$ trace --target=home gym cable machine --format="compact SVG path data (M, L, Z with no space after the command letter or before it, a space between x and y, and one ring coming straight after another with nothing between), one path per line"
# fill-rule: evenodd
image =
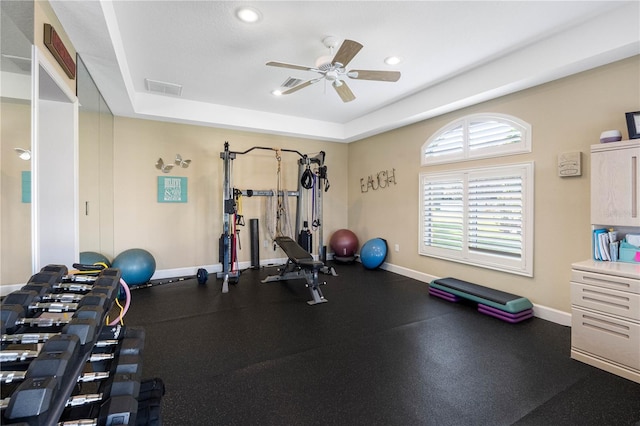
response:
M323 223L322 211L323 192L328 190L327 168L324 164L325 155L323 151L312 157L295 150L255 146L242 152L230 151L228 142L224 143L224 151L219 154L223 162L223 230L219 244L221 271L217 273L217 278L223 278L222 292L227 294L229 282L235 283L239 280L240 270L233 265L237 262L235 222L238 211L238 196L273 196L280 201L288 196L297 196L295 235L299 235L305 224L302 212L308 200L308 191L312 190L312 204L314 208L314 216L311 227L317 231L317 254L322 261L312 260L312 253L305 255L307 251L289 238L283 239L280 230L280 211L276 215L276 237L273 243L277 243L289 258L286 266L280 275L265 278L264 282L301 278L305 278L313 298L311 304L326 301L320 292L317 277L318 272L336 275L334 269L323 265L326 258L322 229ZM298 154L298 191L285 191L278 186L277 190L240 190L233 187L232 178L232 165L237 156L247 154L255 150L275 151L280 166L280 155L284 152ZM314 174L311 170L311 165L317 165L317 170Z

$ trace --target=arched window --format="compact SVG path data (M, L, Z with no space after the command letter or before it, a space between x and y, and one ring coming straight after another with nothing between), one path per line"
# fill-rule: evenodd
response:
M526 276L533 276L533 258L534 166L533 162L510 164L497 163L493 165L461 169L420 173L420 238L419 251L421 255L449 260ZM474 114L448 124L429 138L422 148L422 166L435 164L501 156L531 151L531 126L515 117L495 114Z
M470 159L483 158L531 152L531 126L518 118L502 114L492 113L470 115L454 121L443 127L427 140L422 147L421 153L422 165L429 165L443 163L463 161Z

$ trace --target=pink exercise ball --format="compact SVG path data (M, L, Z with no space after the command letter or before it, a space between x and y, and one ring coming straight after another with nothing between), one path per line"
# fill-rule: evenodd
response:
M354 256L358 250L359 246L359 242L357 236L351 231L347 229L340 229L333 233L330 239L330 247L333 251L335 256L345 258Z

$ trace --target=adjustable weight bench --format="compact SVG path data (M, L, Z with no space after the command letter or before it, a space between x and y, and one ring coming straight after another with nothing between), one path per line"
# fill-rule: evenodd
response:
M322 293L319 287L318 278L318 272L325 267L323 262L314 260L312 255L308 252L294 240L288 237L277 237L275 240L276 244L283 250L288 257L287 263L279 275L269 276L262 280L263 283L278 281L284 281L294 279L306 279L308 287L311 293L312 299L306 303L310 305L327 302Z
M526 298L509 293L493 289L476 284L454 278L448 277L433 280L429 285L429 294L446 300L452 302L457 302L461 299L466 299L477 303L478 311L484 314L489 315L510 323L516 323L524 320L533 317L532 303Z

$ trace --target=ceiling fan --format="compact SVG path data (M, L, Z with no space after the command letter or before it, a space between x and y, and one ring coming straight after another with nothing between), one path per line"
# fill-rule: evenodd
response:
M271 66L316 72L322 76L298 84L282 92L283 95L290 94L323 80L330 82L344 103L349 102L355 99L355 96L346 83L344 78L348 77L352 79L395 82L400 78L401 73L397 71L355 70L346 70L346 67L359 51L364 46L356 41L345 39L334 57L324 56L317 59L315 67L310 67L274 61L267 62L266 65ZM323 44L330 50L331 56L338 43L337 38L329 36L323 39Z

